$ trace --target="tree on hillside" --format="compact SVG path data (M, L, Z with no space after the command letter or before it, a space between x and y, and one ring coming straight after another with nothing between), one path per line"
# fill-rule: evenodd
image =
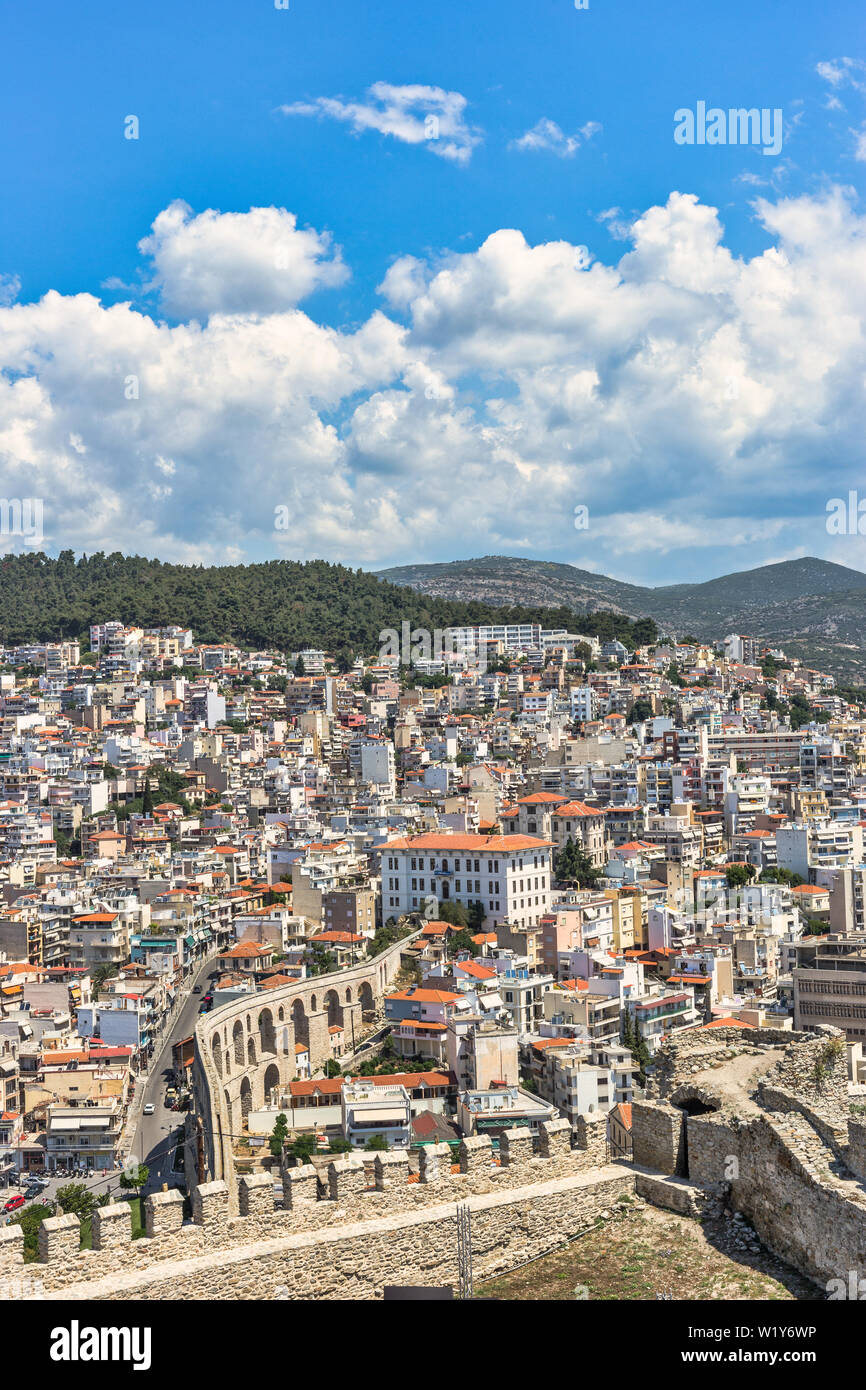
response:
M57 1209L53 1203L48 1203L44 1205L41 1202L26 1206L14 1214L11 1224L20 1226L24 1235L24 1262L28 1263L36 1260L38 1252L38 1232L42 1222L57 1213Z
M438 911L440 920L462 928L468 928L470 923L469 912L462 902L455 900L440 901Z
M624 1015L621 1035L623 1043L630 1051L638 1066L641 1085L646 1081L646 1069L651 1059L648 1047L633 1019L631 1014L626 1010Z
M475 943L471 932L467 929L462 929L453 935L448 943L448 954L453 957L463 952L467 952L476 957L480 952L480 946Z
M115 553L53 559L42 552L5 556L0 585L0 627L7 645L56 639L62 626L65 637L87 635L90 625L103 621L107 603L122 622L151 628L171 619L193 629L199 643L233 641L250 647L297 651L310 647L343 653L346 660L380 650L383 630L399 632L403 620L428 631L486 622L509 623L539 622L544 628L569 628L575 613L567 604L552 608L436 598L410 586L393 584L376 575L324 561L301 562L284 560L237 566L178 565ZM581 616L582 630L604 642L617 637L631 650L656 630L650 621L599 610ZM201 678L201 670L192 668L192 678Z
M800 886L806 882L800 875L781 866L771 865L761 870L760 883L776 883L791 887Z
M601 875L599 870L594 866L591 859L582 846L569 838L563 848L554 855L554 876L562 883L575 883L581 888L590 888L595 887Z
M649 699L643 698L638 698L634 703L630 713L629 718L632 723L641 723L653 717L653 710L652 703Z
M742 887L752 882L758 873L756 867L750 864L731 864L726 867L726 882L728 888Z

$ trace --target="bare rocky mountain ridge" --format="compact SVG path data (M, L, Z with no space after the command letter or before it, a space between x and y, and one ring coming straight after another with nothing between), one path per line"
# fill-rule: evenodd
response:
M566 564L515 557L491 556L439 564L404 565L379 572L379 577L438 597L503 604L570 606L578 614L605 608L633 617L652 617L665 632L714 640L734 630L752 635L850 683L866 682L866 573L809 556L727 575L702 583L649 587L636 586Z

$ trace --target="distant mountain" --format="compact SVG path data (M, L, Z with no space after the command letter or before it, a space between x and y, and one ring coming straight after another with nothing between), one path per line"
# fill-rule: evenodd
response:
M400 566L382 571L379 577L392 583L408 585L428 595L462 601L482 600L489 603L567 606L580 615L602 608L636 617L652 617L664 631L711 640L735 631L751 634L846 680L866 682L866 574L812 556L726 575L703 583L648 587L634 586L569 565L512 557L490 556L484 558L438 564Z

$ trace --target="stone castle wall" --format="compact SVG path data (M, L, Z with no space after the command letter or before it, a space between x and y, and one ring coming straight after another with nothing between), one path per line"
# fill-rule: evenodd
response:
M846 1055L837 1030L826 1029L817 1034L780 1034L786 1040L782 1057L769 1060L766 1074L753 1077L754 1092L744 1092L740 1104L722 1079L698 1088L687 1079L708 1068L707 1058L717 1051L717 1040L703 1048L698 1032L667 1049L661 1069L666 1099L632 1103L634 1162L669 1177L676 1175L699 1187L711 1204L721 1202L746 1215L765 1244L814 1280L847 1279L852 1269L861 1277L866 1271L866 1122L848 1114ZM651 1176L638 1174L638 1192L665 1205L672 1205L671 1186ZM776 1030L749 1030L748 1043L741 1037L736 1053L761 1051L770 1041L777 1049ZM709 1113L689 1114L677 1104L697 1098L718 1106ZM684 1186L680 1202L693 1205Z
M230 1213L228 1186L222 1180L200 1185L193 1194L193 1220L184 1221L184 1198L177 1191L146 1198L147 1238L131 1241L130 1210L123 1203L95 1210L93 1221L93 1250L81 1250L79 1220L70 1215L47 1219L40 1228L39 1263L33 1266L48 1299L239 1299L282 1298L369 1299L379 1297L384 1284L457 1284L456 1205L467 1203L471 1214L473 1260L477 1276L501 1272L551 1249L587 1228L634 1188L634 1172L625 1164L603 1165L605 1116L585 1117L574 1150L567 1120L544 1125L536 1148L524 1130L507 1131L496 1168L488 1136L463 1141L455 1174L448 1144L422 1149L420 1174L410 1183L408 1154L377 1153L373 1165L374 1187L368 1185L369 1156L353 1155L331 1162L325 1179L312 1165L283 1169L283 1204L275 1203L273 1178L264 1174L239 1179L239 1214ZM23 1272L23 1237L19 1227L0 1229L0 1285Z

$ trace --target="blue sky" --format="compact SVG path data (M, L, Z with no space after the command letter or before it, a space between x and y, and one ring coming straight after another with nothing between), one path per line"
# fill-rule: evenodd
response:
M564 560L646 583L680 582L808 552L863 568L862 537L827 535L826 500L866 482L862 461L865 285L862 191L866 157L866 54L861 4L838 1L820 13L786 4L651 5L629 0L533 0L358 4L356 0L259 0L74 6L6 7L1 106L4 194L0 209L0 459L6 495L45 497L45 549L120 549L175 559L225 561L316 554L368 567L496 552ZM778 157L751 145L676 145L673 112L697 105L782 109L784 138ZM417 137L430 114L441 121L437 140ZM123 138L128 115L139 119L139 139ZM574 529L576 505L588 507L587 528ZM281 505L290 525L272 525Z

